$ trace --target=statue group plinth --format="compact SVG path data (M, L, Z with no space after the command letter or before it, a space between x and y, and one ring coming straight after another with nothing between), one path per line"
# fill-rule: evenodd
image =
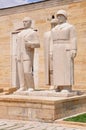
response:
M60 94L65 93L73 93L72 88L73 83L74 85L74 59L76 55L77 51L76 33L75 28L75 27L67 22L67 14L65 10L59 10L56 14L56 18L53 17L52 21L51 19L51 30L45 33L44 36L44 49L45 69L45 73L46 85L50 85L50 91L54 92L53 90L57 91L55 92L60 92ZM27 17L23 19L23 22L24 28L18 32L16 40L16 51L15 56L17 68L18 82L18 89L16 92L16 94L21 93L28 93L35 90L34 79L34 68L33 64L34 56L34 52L35 48L39 48L40 46L38 33L32 27L32 19Z

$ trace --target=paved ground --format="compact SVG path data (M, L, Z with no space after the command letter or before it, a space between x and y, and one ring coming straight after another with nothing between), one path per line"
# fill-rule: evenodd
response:
M7 120L0 120L0 130L86 130L84 127L84 129L79 127L70 126L66 126L58 123L45 123L41 122L43 123L39 122L36 122L32 121L34 122L28 121L21 121Z

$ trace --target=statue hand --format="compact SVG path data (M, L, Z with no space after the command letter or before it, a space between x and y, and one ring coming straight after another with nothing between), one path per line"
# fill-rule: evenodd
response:
M28 52L32 50L34 48L29 47L27 49L26 47L26 52Z
M32 45L27 43L29 42L25 42L25 48L30 48L31 46Z
M14 59L17 60L17 55L14 55Z
M31 48L34 48L36 46L33 44L31 44Z
M76 50L71 50L71 58L75 58L76 56Z

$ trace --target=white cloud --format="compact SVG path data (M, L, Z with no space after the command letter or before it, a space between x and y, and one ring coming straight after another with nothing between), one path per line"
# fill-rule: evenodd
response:
M0 8L6 8L15 6L25 4L36 2L40 1L44 1L42 0L0 0Z
M14 6L25 4L28 2L25 0L0 0L0 8L4 8Z

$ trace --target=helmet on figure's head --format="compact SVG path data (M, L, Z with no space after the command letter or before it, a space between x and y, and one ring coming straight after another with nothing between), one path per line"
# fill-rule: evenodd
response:
M57 10L56 16L61 15L65 16L67 20L67 12L64 10L59 10L58 12Z

